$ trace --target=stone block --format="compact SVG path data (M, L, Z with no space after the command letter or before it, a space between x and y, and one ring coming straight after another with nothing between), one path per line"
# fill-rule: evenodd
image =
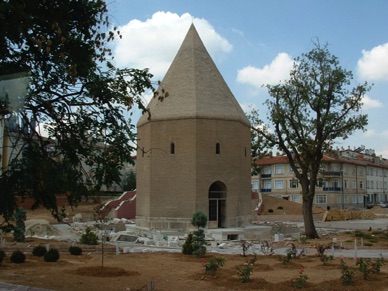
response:
M171 247L178 247L178 243L174 241L168 241L168 246Z
M164 241L158 241L156 242L156 246L160 247L168 245L167 244L167 242L163 240Z

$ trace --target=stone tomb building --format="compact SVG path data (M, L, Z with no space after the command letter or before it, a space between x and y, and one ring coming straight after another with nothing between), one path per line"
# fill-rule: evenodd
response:
M159 94L152 99L148 105L151 115L145 114L138 120L137 185L137 204L136 223L138 228L151 229L174 229L185 230L191 227L191 219L194 212L201 209L208 217L208 228L241 227L251 223L251 188L250 123L208 53L195 28L192 24L180 48L167 73L157 90Z

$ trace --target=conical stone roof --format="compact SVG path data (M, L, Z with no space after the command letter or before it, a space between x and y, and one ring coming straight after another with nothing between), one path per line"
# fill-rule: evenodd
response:
M147 114L143 114L137 125L139 127L148 122L152 121L199 118L210 119L217 119L239 121L249 126L250 124L246 116L227 85L206 49L193 24L192 24L179 50L168 71L158 89L159 95L153 98L148 105L151 115L150 120ZM160 100L159 96L168 96Z

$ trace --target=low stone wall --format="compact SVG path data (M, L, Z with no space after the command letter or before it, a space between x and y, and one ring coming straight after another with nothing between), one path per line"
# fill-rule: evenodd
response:
M333 209L335 210L325 211L325 212L323 216L322 221L336 221L347 220L366 219L373 219L377 216L372 212L367 210L362 211L358 210L343 210Z
M275 221L284 222L303 222L303 216L301 215L256 215L253 219L253 224L258 223L263 223L267 221L270 222L277 222ZM322 221L323 214L313 214L314 221L320 220L318 221Z

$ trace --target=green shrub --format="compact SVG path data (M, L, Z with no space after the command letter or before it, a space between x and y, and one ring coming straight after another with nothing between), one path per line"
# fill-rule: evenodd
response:
M19 250L14 251L11 255L10 260L13 263L24 263L26 258L25 254L21 251Z
M250 281L250 276L253 271L253 267L248 264L246 264L236 267L237 271L237 274L241 282L244 283Z
M2 250L0 250L0 266L3 261L5 257L6 256L4 251Z
M57 249L53 248L50 249L50 250L46 252L44 256L44 260L47 262L54 262L58 261L59 257L60 257L59 252Z
M195 212L192 217L192 222L191 220L192 225L197 227L199 229L200 227L204 228L206 226L207 222L207 216L201 211L199 210Z
M82 255L82 249L80 247L76 246L70 246L69 249L70 254L73 255L77 255L75 256Z
M186 255L192 255L193 253L193 245L192 247L193 239L193 234L191 233L189 233L187 239L186 238L185 242L182 247L182 253Z
M40 245L35 247L34 248L32 252L33 257L34 256L41 257L45 255L47 251L47 250L44 246Z
M204 260L206 261L202 262L202 266L205 270L205 272L210 273L214 273L221 267L223 267L225 260L223 257L212 257L208 260Z
M80 242L81 244L92 245L97 245L98 243L98 238L96 233L92 231L90 227L87 227L84 234L81 235Z
M193 250L193 254L199 257L203 256L206 252L206 246L204 230L203 229L199 229L199 230L194 231L193 236L193 241L192 246Z

